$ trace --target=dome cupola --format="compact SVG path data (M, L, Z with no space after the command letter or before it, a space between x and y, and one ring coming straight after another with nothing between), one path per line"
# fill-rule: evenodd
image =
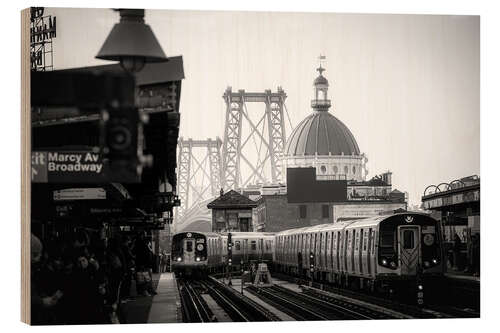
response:
M317 176L326 179L346 179L363 180L366 172L365 165L367 158L361 153L354 136L345 124L329 112L332 103L328 98L329 82L323 74L325 68L320 64L317 70L319 74L313 82L313 98L311 102L312 112L295 127L287 140L284 152L284 167L317 167ZM325 56L320 56L320 60L324 60Z
M316 111L328 111L331 105L331 101L328 98L328 89L329 85L328 81L322 74L325 70L321 65L317 69L319 75L314 81L313 85L314 89L314 99L311 100L311 107Z

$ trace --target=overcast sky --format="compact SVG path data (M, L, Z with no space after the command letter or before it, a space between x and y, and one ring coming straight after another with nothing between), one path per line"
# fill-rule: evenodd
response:
M152 28L167 56L183 55L186 79L182 83L180 136L201 139L223 135L225 106L221 97L228 84L235 90L261 91L282 86L288 96L286 104L292 124L296 125L311 112L312 82L317 75L318 55L323 53L327 57L325 75L330 83L329 96L334 106L329 110L350 128L362 152L368 155L369 178L389 169L393 172L393 187L409 192L411 204L419 203L426 185L436 184L479 173L479 96L479 17L471 16L279 13L259 12L214 12L146 10L146 21ZM118 14L108 9L52 9L46 10L57 17L57 37L54 41L54 64L56 69L108 63L94 59L112 26L118 21Z

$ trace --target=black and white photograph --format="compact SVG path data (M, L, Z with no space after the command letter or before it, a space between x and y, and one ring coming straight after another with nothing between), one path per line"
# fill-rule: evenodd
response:
M69 325L179 323L216 323L229 322L415 320L477 319L481 317L481 275L480 62L480 15L306 12L108 8L31 7L22 11L22 107L23 192L22 297L24 304L23 321L32 325Z

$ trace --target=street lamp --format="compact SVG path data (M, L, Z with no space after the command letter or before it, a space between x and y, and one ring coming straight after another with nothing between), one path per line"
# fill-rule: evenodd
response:
M117 9L120 13L120 22L114 25L97 55L96 58L106 60L119 61L122 68L127 72L131 73L140 72L146 63L159 62L164 62L168 60L159 43L149 25L145 24L144 19L144 9Z

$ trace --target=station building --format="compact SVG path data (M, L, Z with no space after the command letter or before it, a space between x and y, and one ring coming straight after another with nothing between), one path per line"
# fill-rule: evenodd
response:
M314 96L311 101L312 113L296 126L288 138L283 159L283 172L286 176L286 184L262 185L260 197L256 198L258 205L253 211L254 230L274 232L301 227L336 222L348 219L362 218L386 212L407 209L405 193L392 189L391 173L387 172L366 181L367 171L366 167L367 157L360 150L354 136L346 125L329 112L331 101L328 97L329 81L323 76L324 68L318 67L319 76L313 82Z
M429 185L424 191L422 198L422 205L424 209L431 211L433 216L441 222L443 232L444 232L445 241L452 242L456 233L464 243L468 242L471 235L480 233L480 178L475 175L455 180L449 183L444 182L438 185Z
M252 211L257 205L257 203L246 196L239 193L233 190L231 190L226 193L225 194L221 188L220 196L208 204L207 208L211 209L212 213L212 231L217 232L244 232L255 231L253 228L252 215Z

